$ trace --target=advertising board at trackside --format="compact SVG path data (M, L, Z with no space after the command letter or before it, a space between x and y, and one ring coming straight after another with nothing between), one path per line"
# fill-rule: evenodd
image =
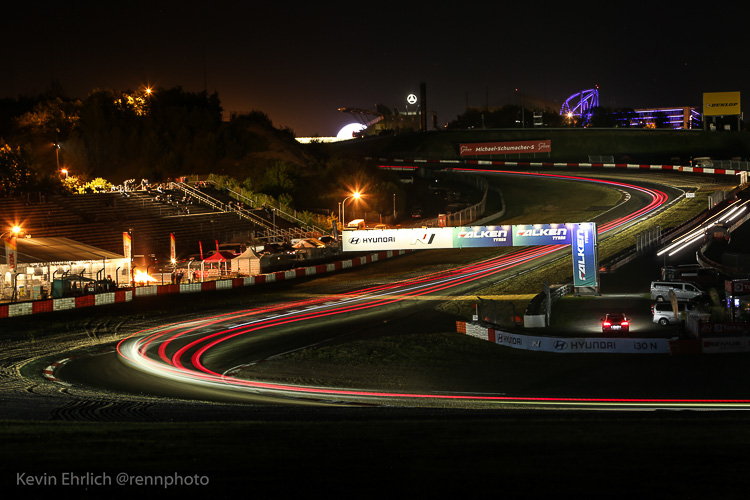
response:
M565 245L573 243L573 234L586 234L583 240L587 245L595 244L595 238L591 238L592 232L595 237L595 223L571 223L569 224L538 224L491 226L474 226L427 228L388 229L382 230L345 230L342 234L343 251L407 250L434 248L457 248L505 246Z
M550 153L552 149L551 140L545 139L537 140L509 142L473 143L459 144L459 150L460 156L493 155L518 154L539 153Z
M598 287L597 237L596 224L591 222L581 223L449 227L372 230L345 230L342 234L342 248L343 252L396 250L451 249L508 246L572 245L575 287Z
M573 225L572 244L574 267L574 287L592 287L597 286L598 278L597 280L598 271L596 238L597 238L595 223L580 223Z
M462 330L468 335L495 343L507 347L524 350L564 354L603 353L638 354L669 354L669 340L660 338L585 337L575 338L544 336L536 336L502 331L475 323L465 323Z
M703 94L703 112L704 116L729 116L741 114L741 109L740 92L709 92Z
M346 230L342 232L342 251L377 251L382 249L391 250L400 249L404 250L439 249L453 248L453 227L445 227L441 228L419 228L372 230Z

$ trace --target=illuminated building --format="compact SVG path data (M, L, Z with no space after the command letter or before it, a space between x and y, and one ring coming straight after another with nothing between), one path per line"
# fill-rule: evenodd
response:
M651 128L659 126L662 128L685 129L700 129L702 125L702 116L692 107L671 107L667 108L660 108L638 109L634 110L634 115L629 117L629 127L635 127Z

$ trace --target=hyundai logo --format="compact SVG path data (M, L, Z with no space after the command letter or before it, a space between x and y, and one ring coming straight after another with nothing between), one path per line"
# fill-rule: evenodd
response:
M355 245L359 243L359 238L353 237L354 238L350 238L349 243L353 245Z
M567 349L568 345L567 342L559 340L555 342L554 343L553 345L556 350L563 350Z

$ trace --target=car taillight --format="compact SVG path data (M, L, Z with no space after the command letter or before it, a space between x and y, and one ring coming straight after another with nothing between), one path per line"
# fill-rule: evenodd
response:
M604 321L603 324L603 326L609 326L612 324L608 321Z
M620 324L623 326L628 326L629 324L629 322L628 321L624 321Z

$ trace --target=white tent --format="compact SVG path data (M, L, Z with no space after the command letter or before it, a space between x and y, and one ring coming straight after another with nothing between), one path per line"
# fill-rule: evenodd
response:
M260 261L259 257L249 248L244 252L231 260L231 270L236 273L253 276L254 275L261 274Z

